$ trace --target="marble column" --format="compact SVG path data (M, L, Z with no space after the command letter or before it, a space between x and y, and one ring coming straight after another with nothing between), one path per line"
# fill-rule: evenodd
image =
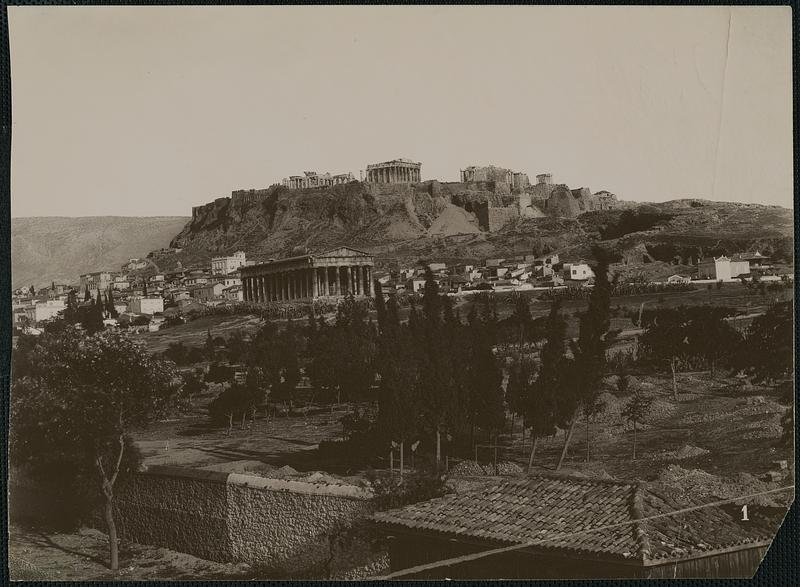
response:
M244 297L245 301L250 301L249 284L249 278L245 278L244 280L243 278L243 289Z
M345 282L346 284L344 294L345 295L353 293L352 282L352 275L350 266L345 266Z
M318 273L316 268L311 268L312 276L312 299L319 297L319 292Z
M297 298L297 271L289 271L289 299L293 300Z

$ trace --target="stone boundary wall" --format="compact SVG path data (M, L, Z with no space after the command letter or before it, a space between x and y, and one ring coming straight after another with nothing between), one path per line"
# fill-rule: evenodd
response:
M353 538L347 536L356 522L372 514L373 509L370 489L349 485L337 485L297 480L271 479L251 475L166 467L152 467L133 478L116 498L119 515L118 527L128 540L172 549L219 562L248 562L281 572L294 573L329 567L328 571L342 573L361 564L362 549L343 550L335 545Z

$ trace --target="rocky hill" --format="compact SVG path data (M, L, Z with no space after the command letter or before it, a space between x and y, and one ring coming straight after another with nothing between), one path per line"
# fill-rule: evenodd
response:
M789 261L793 253L793 212L781 207L698 200L678 200L657 204L623 203L620 209L588 212L573 218L550 215L514 218L495 232L480 229L477 215L481 206L512 207L518 197L487 183L440 183L435 181L414 185L375 185L356 182L327 188L291 191L280 187L250 192L238 192L194 209L192 218L170 244L185 249L179 254L155 256L159 264L206 264L212 255L230 253L240 248L256 261L318 251L345 244L374 253L383 267L425 259L472 261L489 257L554 250L569 259L588 258L592 244L601 243L618 251L621 265L669 274L701 257L757 248Z
M121 264L132 257L144 257L153 249L167 246L169 242L184 226L189 219L185 217L30 217L11 219L12 287L19 287L33 284L37 287L48 285L53 281L64 283L76 282L81 273L106 269L119 270Z

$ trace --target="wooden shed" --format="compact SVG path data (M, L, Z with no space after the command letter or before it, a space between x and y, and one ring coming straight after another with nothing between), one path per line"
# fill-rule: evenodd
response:
M523 544L527 546L481 558L412 572L405 578L520 579L752 577L780 524L780 516L772 510L752 508L747 520L742 520L741 505L710 506L672 486L570 477L540 476L494 481L481 488L375 514L374 518L387 540L393 572L488 550Z

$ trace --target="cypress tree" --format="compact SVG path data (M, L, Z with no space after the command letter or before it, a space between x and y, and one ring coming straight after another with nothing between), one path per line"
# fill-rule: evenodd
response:
M606 370L606 351L615 339L617 332L609 330L610 324L610 304L612 285L608 277L610 258L609 252L599 247L592 249L597 263L592 267L595 277L595 283L589 298L587 310L580 315L579 335L578 340L571 345L574 358L574 369L569 370L575 381L569 391L562 396L571 404L572 413L569 418L567 435L557 469L562 466L576 422L579 408L582 408L587 419L587 459L588 457L588 429L591 416L598 412L602 407L598 399L601 382Z
M88 284L85 287L84 302L92 301L90 300L92 299L89 291Z

